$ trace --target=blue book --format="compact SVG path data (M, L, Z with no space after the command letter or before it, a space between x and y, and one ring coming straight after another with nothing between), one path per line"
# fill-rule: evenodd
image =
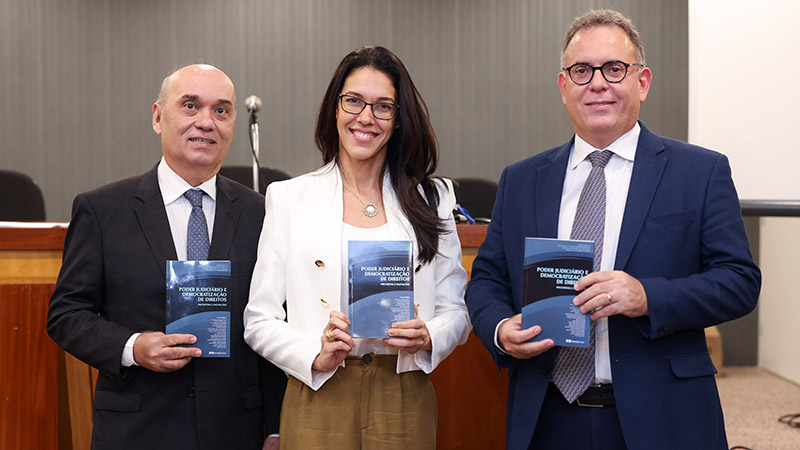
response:
M577 293L572 287L578 280L593 270L594 242L525 237L524 258L522 324L523 329L536 325L541 326L542 332L532 340L537 341L549 338L554 340L556 346L588 347L590 337L590 321L589 314L583 314L572 302Z
M228 298L231 274L231 261L184 261L168 260L167 264L166 291L166 333L192 334L197 337L197 342L190 346L202 349L202 357L217 358L230 356L230 304Z
M393 323L414 319L412 252L412 243L408 241L348 241L349 301L350 332L351 336L361 338L382 338L389 337L387 333Z

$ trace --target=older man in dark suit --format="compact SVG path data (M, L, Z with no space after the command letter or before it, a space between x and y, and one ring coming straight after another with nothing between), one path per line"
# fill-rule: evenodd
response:
M285 375L254 353L244 342L242 316L247 299L264 212L263 196L217 174L231 144L236 116L234 84L223 72L207 64L183 67L165 79L153 110L153 129L161 136L163 157L157 166L143 175L123 180L77 196L65 244L63 264L48 312L48 332L59 345L83 361L99 369L94 401L93 449L243 449L278 448L277 436L264 439L265 433L277 433ZM228 296L231 307L230 358L201 358L201 350L192 346L197 337L186 334L165 334L166 260L187 260L187 240L198 239L192 221L203 230L204 249L199 259L231 260L231 281Z
M727 450L722 412L714 378L715 370L706 346L703 328L745 315L755 307L760 287L760 272L752 259L728 162L725 155L653 134L638 119L640 104L646 100L652 77L638 33L628 19L615 11L592 11L576 20L566 34L558 83L576 134L569 142L509 166L503 171L487 236L474 263L466 300L475 332L499 365L509 367L510 378L506 445L510 449L674 449ZM596 243L595 271L576 282L574 303L595 322L589 349L555 348L552 339L529 341L541 333L541 323L523 330L521 320L524 237L591 239Z

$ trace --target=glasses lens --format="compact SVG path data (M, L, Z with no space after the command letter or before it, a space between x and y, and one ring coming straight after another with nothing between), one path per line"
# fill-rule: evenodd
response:
M392 118L395 114L396 110L396 105L389 103L375 103L372 107L373 113L376 118L387 120Z
M627 67L622 62L616 61L611 61L604 64L602 68L603 75L608 82L616 83L622 81L625 76L627 71Z
M593 75L593 71L592 67L588 64L574 64L569 70L569 74L571 79L577 84L582 85L588 83L591 79Z
M342 109L346 112L353 114L360 114L365 107L365 102L359 98L347 95L341 95L341 103Z

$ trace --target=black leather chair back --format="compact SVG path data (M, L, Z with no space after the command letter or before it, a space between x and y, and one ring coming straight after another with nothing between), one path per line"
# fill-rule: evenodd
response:
M491 214L495 199L498 186L496 182L484 179L476 178L459 178L454 180L455 193L457 202L475 219L482 218L491 219Z
M44 198L40 189L33 179L22 173L11 171L0 170L0 221L46 221Z
M252 166L222 166L219 172L219 174L232 179L252 189L253 183L253 171ZM274 181L283 181L292 177L282 170L271 168L265 168L261 167L259 174L259 193L265 194L267 186Z

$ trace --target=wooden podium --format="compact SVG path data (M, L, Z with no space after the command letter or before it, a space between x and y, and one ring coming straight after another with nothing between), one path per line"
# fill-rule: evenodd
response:
M436 389L438 411L437 450L461 449L505 449L505 432L508 383L507 370L500 372L479 339L471 332L465 345L460 346L432 372L430 378ZM462 263L469 276L478 248L485 238L487 225L457 225L462 247Z
M49 302L61 264L61 257L66 228L42 224L43 228L0 228L0 374L0 449L41 450L81 450L89 448L92 420L93 370L56 346L46 333L46 318ZM503 448L504 442L507 376L499 371L476 337L471 334L466 344L457 348L430 376L437 393L439 419L437 449L472 449ZM458 225L458 231L463 249L463 263L469 274L479 246L485 236L486 225Z
M61 254L66 228L0 228L0 393L0 449L54 450L58 448L58 415L59 411L57 370L58 348L46 333L45 326L48 304L61 263Z

